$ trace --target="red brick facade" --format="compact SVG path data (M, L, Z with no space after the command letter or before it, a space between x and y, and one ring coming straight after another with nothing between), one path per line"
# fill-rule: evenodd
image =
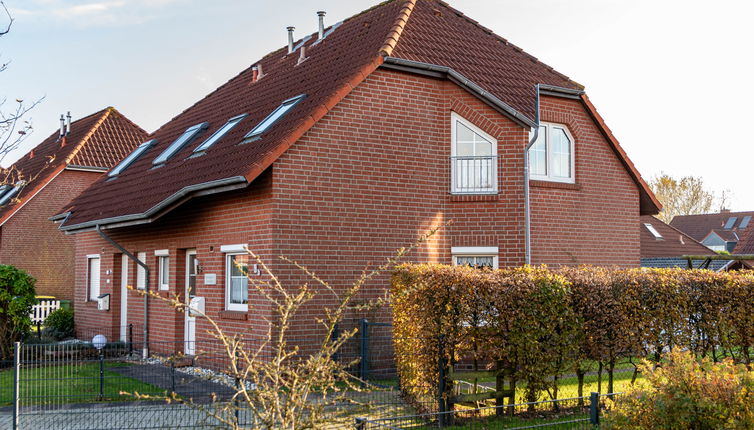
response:
M102 173L71 170L63 170L47 183L36 195L25 202L0 228L0 264L14 265L26 271L37 280L36 285L36 295L47 295L66 300L73 300L74 292L74 273L71 269L74 263L74 238L60 232L48 218L57 213L61 208L95 181Z
M186 249L196 249L201 268L196 294L206 298L206 311L232 331L263 330L262 317L272 313L269 304L250 288L249 313L224 312L225 259L220 246L244 243L264 258L286 286L297 287L308 280L300 270L273 257L283 255L307 267L339 288L351 284L367 266L379 264L432 227L445 226L426 244L410 255L409 260L451 263L451 246L499 247L499 266L514 266L524 264L523 151L528 141L528 131L449 81L382 69L371 75L336 106L247 189L193 199L151 224L111 230L106 233L132 252L146 252L152 271L150 285L154 290L157 279L156 249L169 249L171 261L170 292L183 294ZM553 264L596 264L632 266L639 265L639 189L578 100L543 97L542 106L543 120L567 124L576 142L576 185L557 185L535 182L532 188L533 263ZM79 328L116 326L120 324L120 254L93 232L77 233L76 268L77 323ZM453 196L449 194L450 112L456 112L498 140L498 194L494 196ZM183 316L152 298L150 332L152 340L183 340ZM101 290L112 295L110 312L97 311L94 303L86 301L86 255L101 254ZM321 315L323 305L332 299L321 293L303 312L294 332L303 337L316 330L315 317ZM128 292L128 323L143 324L142 298ZM364 297L382 294L387 286L387 274L368 284ZM196 337L206 337L207 324L199 318ZM217 285L204 285L204 276L216 274ZM135 264L129 263L129 284L134 284ZM380 312L366 317L387 318L388 312Z

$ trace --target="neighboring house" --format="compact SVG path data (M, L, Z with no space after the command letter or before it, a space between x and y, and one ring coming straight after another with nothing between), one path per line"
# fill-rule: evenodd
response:
M703 257L715 258L718 254L690 236L652 216L646 215L641 217L641 267L670 268L674 267L689 268L689 261L683 256L697 256L702 258L692 259L692 268L706 268L714 271L725 270L736 270L742 268L749 268L748 263L729 260L709 260Z
M146 138L147 133L113 108L110 107L70 123L70 114L66 125L61 117L61 132L55 132L5 170L2 176L6 185L0 186L0 264L10 264L23 269L36 278L36 294L43 296L51 296L63 300L73 300L74 270L74 238L63 234L48 220L76 196L98 179Z
M315 285L300 269L276 257L283 256L306 266L340 290L359 277L366 266L379 264L432 227L443 227L408 257L414 261L503 267L524 265L530 252L532 264L586 264L640 266L639 215L658 213L659 204L584 92L582 87L439 0L395 0L384 3L269 54L164 125L125 160L78 197L56 219L63 231L76 234L76 327L122 327L145 322L144 297L128 290L128 286L203 300L206 312L227 330L252 334L265 334L273 308L247 281L245 274L264 279L245 251L246 246L260 256L286 286ZM186 339L186 353L193 353L192 340L207 337L208 324L200 318L175 312L165 303L153 299L148 302L148 330L153 340ZM316 320L333 295L321 294L301 311L292 336L312 336L319 327ZM540 118L538 138L531 149L531 247L527 249L524 153ZM388 286L388 273L365 284L361 299L382 295ZM111 294L109 311L98 310L94 299L101 294ZM384 321L390 313L382 311L363 316ZM149 273L128 257L126 250L148 266ZM117 329L111 336L125 336L125 329Z
M725 251L737 255L749 255L754 254L754 212L736 212L725 211L718 213L677 216L673 218L670 225L689 235L714 251Z

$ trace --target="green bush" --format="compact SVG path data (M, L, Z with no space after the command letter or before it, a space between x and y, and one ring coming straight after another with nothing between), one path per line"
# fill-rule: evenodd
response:
M641 366L646 378L611 403L603 422L603 427L609 430L640 429L653 429L662 428L683 430L690 429L754 429L754 374L741 365L736 365L730 360L725 360L721 363L713 363L708 359L697 360L692 353L676 349L667 355L668 362L654 369L652 363L646 362Z
M658 363L662 352L677 347L683 347L699 357L708 356L715 362L729 357L750 367L754 366L754 272L718 273L706 270L662 269L628 269L589 267L549 269L544 266L494 270L432 264L406 264L396 268L392 278L393 326L397 369L405 396L418 406L452 396L453 385L449 379L444 383L447 393L438 393L440 342L447 374L455 363L473 362L476 370L495 370L504 374L511 387L526 388L525 401L534 401L545 393L552 399L557 398L561 376L576 373L579 393L583 393L583 381L587 372L598 371L598 391L602 392L602 374L606 372L608 393L615 391L614 376L618 363L628 360L636 367L631 379L637 380L639 373L637 358L649 358Z
M74 333L74 315L73 310L61 308L50 313L44 323L45 327L44 334L47 336L56 340L62 340L68 338L73 337Z
M36 302L35 295L35 279L22 270L8 265L0 265L0 360L11 360L13 356L13 342L20 341L30 331L31 325L30 313L33 306Z

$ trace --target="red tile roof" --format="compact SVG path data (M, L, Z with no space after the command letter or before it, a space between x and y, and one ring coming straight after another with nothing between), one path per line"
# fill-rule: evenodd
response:
M450 67L472 80L486 92L507 104L530 122L534 121L536 83L577 90L583 88L439 0L393 0L382 3L347 20L321 42L314 35L305 43L307 59L298 65L299 52L288 55L285 47L266 56L256 63L263 66L264 77L253 84L251 66L158 129L152 136L158 143L115 179L99 181L73 202L62 228L68 230L87 228L99 223L147 222L161 214L162 209L190 196L191 192L215 186L243 186L253 180L327 112L388 58L392 57ZM245 134L285 100L301 94L308 96L256 141L239 145ZM162 167L152 169L152 160L188 128L206 120L210 128L195 143L180 150ZM194 147L230 118L243 113L249 114L244 120L202 156L190 157Z
M640 218L641 224L640 229L641 259L650 258L677 257L687 255L716 255L716 253L686 234L652 216L643 216ZM646 228L645 224L651 224L663 238L659 240Z
M2 176L4 183L13 184L22 180L27 182L20 192L7 204L0 208L0 224L4 223L23 203L51 180L66 167L76 167L103 170L109 169L147 137L147 133L122 115L115 108L109 107L72 122L70 134L63 139L59 139L59 131L55 132L5 170Z
M730 241L737 241L737 244L733 251L733 254L754 254L754 211L746 211L742 212L724 212L718 213L678 216L674 217L670 224L677 229L682 231L700 241L709 235L710 232L715 231L723 240ZM724 229L725 225L732 216L737 218L731 229ZM740 225L743 219L748 216L752 217L748 225L742 229Z

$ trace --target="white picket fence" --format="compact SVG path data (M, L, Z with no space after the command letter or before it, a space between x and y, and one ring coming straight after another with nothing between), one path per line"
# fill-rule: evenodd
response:
M49 314L61 307L61 302L58 300L41 300L33 306L30 316L33 324L44 323Z

